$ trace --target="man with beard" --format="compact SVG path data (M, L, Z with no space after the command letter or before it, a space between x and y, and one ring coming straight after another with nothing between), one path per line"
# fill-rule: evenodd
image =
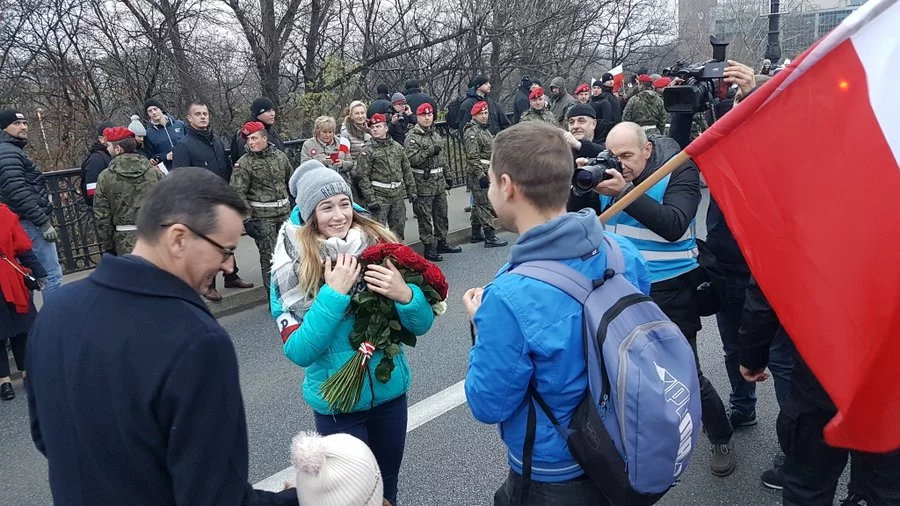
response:
M578 102L568 93L564 78L560 77L555 77L551 80L550 87L550 97L551 99L550 110L553 114L558 124L562 124L566 117L569 109Z

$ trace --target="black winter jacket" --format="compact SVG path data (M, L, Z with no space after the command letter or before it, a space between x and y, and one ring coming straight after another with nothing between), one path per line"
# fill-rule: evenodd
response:
M467 89L467 97L462 102L459 107L459 125L463 127L469 123L471 119L471 108L479 101L485 100L488 104L489 118L489 130L493 136L511 125L505 112L500 105L490 97L482 97L477 94L474 89Z
M376 96L372 103L369 106L367 110L367 118L371 118L374 114L379 113L387 115L393 111L391 104L390 96L386 95Z
M81 184L82 194L87 205L92 206L94 190L100 173L109 165L111 158L105 145L95 141L91 146L81 165Z
M229 182L233 168L221 142L210 130L200 131L188 126L187 135L174 146L173 153L173 168L188 167L196 167L207 168Z
M598 97L592 96L590 104L594 107L597 119L594 135L595 141L604 142L609 132L615 124L621 122L622 112L619 100L608 89L604 87L603 94Z
M246 153L246 140L241 135L241 130L239 129L232 138L229 155L232 166L235 165L242 155ZM284 151L284 143L277 128L273 125L264 125L267 133L268 142L279 150ZM246 121L258 121L255 117Z
M424 103L429 103L436 112L437 109L433 97L428 94L421 91L421 88L417 87L413 87L411 88L405 88L404 95L412 113L415 115L419 106ZM435 112L435 121L437 118Z
M41 227L48 222L53 208L49 198L49 193L42 174L23 151L28 141L14 138L4 131L0 130L0 201L8 206L19 218L30 222L37 227Z
M530 109L530 86L526 86L520 85L517 89L514 97L513 106L513 118L512 123L516 124L520 121L522 114L523 114Z

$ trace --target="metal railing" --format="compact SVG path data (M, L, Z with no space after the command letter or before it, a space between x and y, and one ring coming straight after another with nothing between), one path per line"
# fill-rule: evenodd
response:
M59 238L57 244L60 265L65 274L94 268L99 261L102 253L99 237L91 208L86 204L81 193L81 182L80 169L76 168L44 173L53 206L52 223L58 232ZM443 137L449 164L449 175L454 187L465 185L465 151L456 130L452 129L444 122L437 122L435 126L439 134ZM299 165L300 149L305 139L285 141L285 150L293 164Z

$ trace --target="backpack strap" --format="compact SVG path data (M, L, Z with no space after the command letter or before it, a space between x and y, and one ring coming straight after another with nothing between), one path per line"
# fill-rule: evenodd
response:
M593 283L584 275L559 261L548 260L527 261L517 266L509 272L517 274L544 282L561 290L583 305L593 289Z
M526 504L532 476L534 446L536 435L536 411L533 402L537 402L541 409L557 430L562 435L564 440L567 440L566 429L562 427L549 406L540 395L532 384L529 384L526 399L528 406L527 420L525 438L523 443L522 476L523 480L516 504Z
M617 274L624 274L625 270L624 260L624 256L620 246L617 241L608 234L604 234L603 246L607 256L607 268L613 270Z

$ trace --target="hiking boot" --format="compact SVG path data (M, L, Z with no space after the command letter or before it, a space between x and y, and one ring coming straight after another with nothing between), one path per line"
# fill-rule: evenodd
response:
M485 247L488 248L508 246L508 242L504 240L499 239L495 234L494 230L485 230Z
M12 400L16 397L12 384L9 382L5 382L0 385L0 400L7 401ZM3 357L4 360L9 360L5 357Z
M761 476L761 483L767 488L775 490L783 490L783 478L781 470L776 468L772 468L763 472Z
M711 448L712 454L710 462L711 471L714 476L721 477L729 476L735 470L735 460L733 448L733 441L727 443L719 444L712 444Z
M443 261L443 256L439 255L434 246L426 245L424 248L424 253L423 255L425 259L434 262L438 262Z
M732 410L729 416L730 423L733 429L745 428L757 425L758 422L755 411L748 414L743 413L738 411Z
M462 248L458 246L453 245L449 245L444 241L439 241L437 244L437 253L462 253Z
M481 226L472 226L471 232L471 236L470 243L477 243L484 242L485 236L483 235Z

